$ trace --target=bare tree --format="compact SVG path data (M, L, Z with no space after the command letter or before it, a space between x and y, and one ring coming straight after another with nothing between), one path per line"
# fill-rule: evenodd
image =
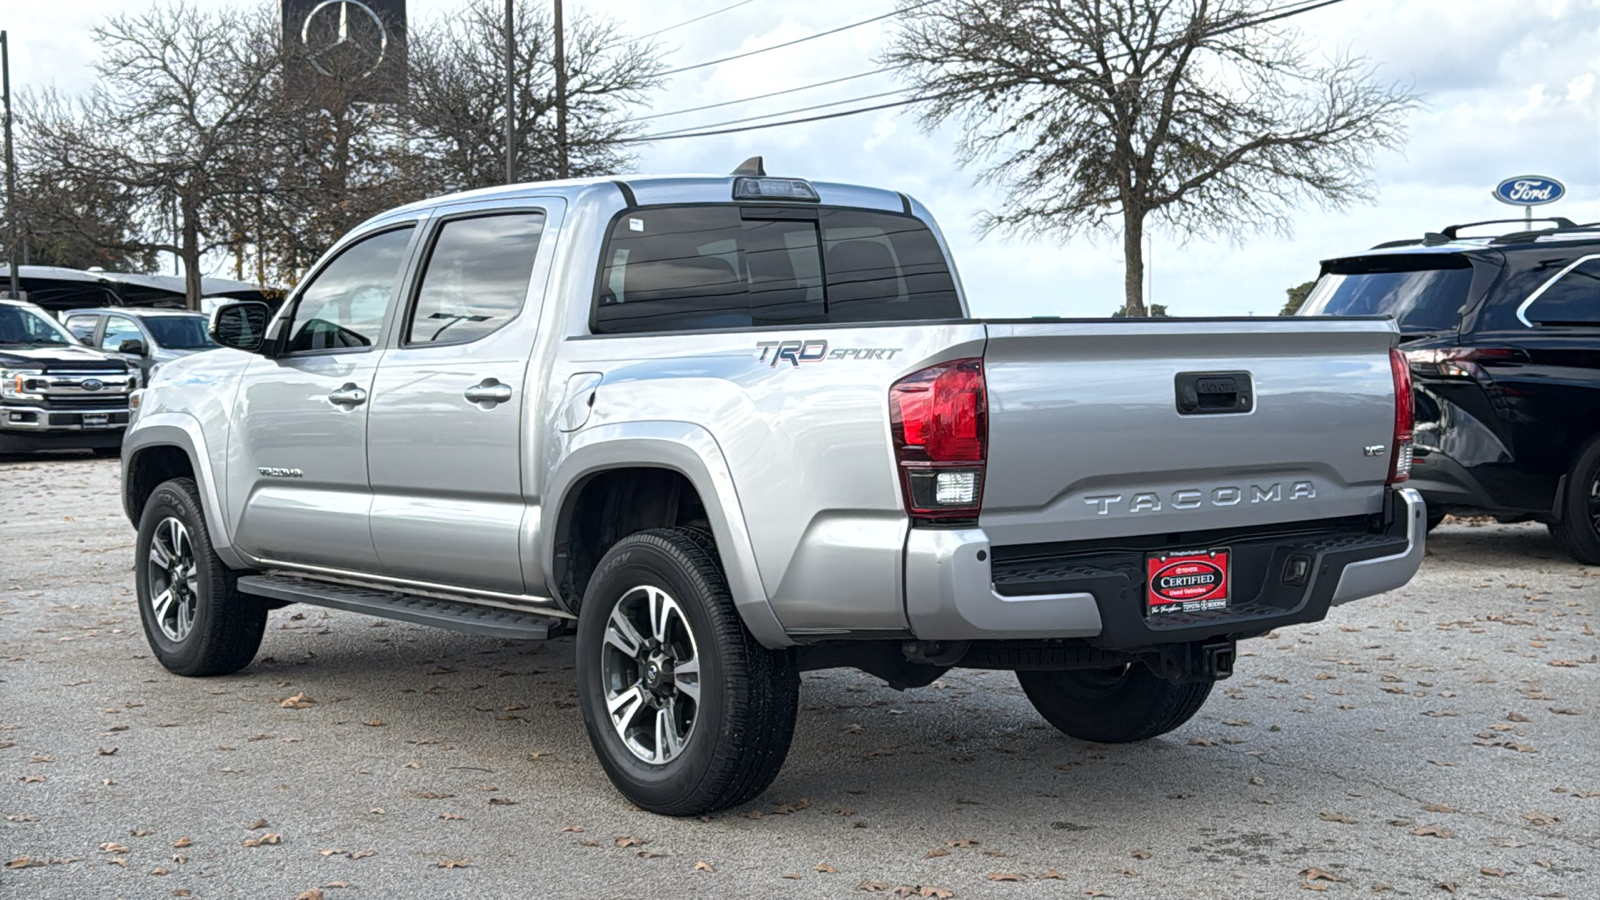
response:
M1289 234L1292 213L1304 201L1335 209L1371 196L1367 172L1377 150L1402 144L1405 114L1417 101L1409 88L1378 81L1375 70L1357 57L1313 63L1274 0L950 0L926 6L902 0L902 22L884 61L904 69L922 97L921 116L926 128L954 121L966 131L958 149L963 164L982 163L981 182L1003 188L1001 201L981 219L981 230L1058 237L1121 231L1125 256L1125 314L1144 315L1142 239L1149 217L1184 237L1219 234L1237 237L1265 227Z
M28 125L42 113L45 119L57 120L62 103L52 91L20 98L17 208L24 251L19 257L32 264L142 272L155 266L155 253L134 249L140 229L138 198L124 186L103 178L89 176L73 163L72 145L48 144L37 140Z
M29 153L58 163L60 176L79 183L99 179L135 201L134 216L138 226L126 239L101 243L106 248L133 253L170 253L183 262L189 307L198 307L202 257L237 240L227 227L227 209L255 191L255 173L247 166L269 126L268 90L277 69L277 45L267 12L202 11L180 1L117 16L94 30L104 56L95 65L100 78L90 92L75 104L41 102L28 124Z
M505 25L501 0L476 0L466 11L413 30L410 48L410 118L416 134L412 149L433 191L462 190L501 184L504 180L506 106ZM627 111L661 83L661 51L656 44L627 36L615 21L592 15L578 15L566 21L567 151L571 176L586 176L619 172L633 163L620 140L638 134L638 126L628 121ZM541 180L559 177L552 23L546 4L516 0L514 41L516 173L519 180Z

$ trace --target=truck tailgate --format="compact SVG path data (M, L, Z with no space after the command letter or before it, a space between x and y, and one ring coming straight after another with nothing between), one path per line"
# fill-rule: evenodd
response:
M1250 527L1379 512L1393 447L1394 385L1388 352L1397 334L1387 318L1297 318L1215 320L989 322L984 360L989 418L988 462L980 523L996 546ZM1230 411L1218 411L1230 384L1249 397ZM1186 386L1208 392L1196 409L1194 394L1180 400Z

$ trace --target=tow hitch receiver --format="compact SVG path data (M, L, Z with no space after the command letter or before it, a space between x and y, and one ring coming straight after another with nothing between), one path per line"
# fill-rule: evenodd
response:
M1167 645L1141 655L1145 663L1159 676L1173 683L1222 680L1231 677L1237 654L1236 641L1203 642Z

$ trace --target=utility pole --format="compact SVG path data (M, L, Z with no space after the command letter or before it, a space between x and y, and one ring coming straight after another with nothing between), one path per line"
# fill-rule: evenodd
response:
M554 0L554 55L556 100L558 176L563 179L570 176L569 165L567 122L567 100L564 43L563 0Z
M3 84L4 128L4 150L6 173L6 203L8 226L7 248L8 252L9 296L14 299L20 297L19 281L18 238L19 231L15 187L15 167L13 147L13 119L9 78L9 42L6 30L0 30L0 80Z
M505 0L505 61L507 81L505 138L506 146L506 184L516 183L515 109L515 64L514 41L514 0Z

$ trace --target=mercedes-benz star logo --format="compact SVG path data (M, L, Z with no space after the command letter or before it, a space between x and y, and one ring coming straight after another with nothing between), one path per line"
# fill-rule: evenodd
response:
M302 27L302 42L309 51L308 60L316 70L326 76L353 75L358 78L366 78L376 71L385 58L389 37L384 23L374 10L358 0L323 0L308 12Z

